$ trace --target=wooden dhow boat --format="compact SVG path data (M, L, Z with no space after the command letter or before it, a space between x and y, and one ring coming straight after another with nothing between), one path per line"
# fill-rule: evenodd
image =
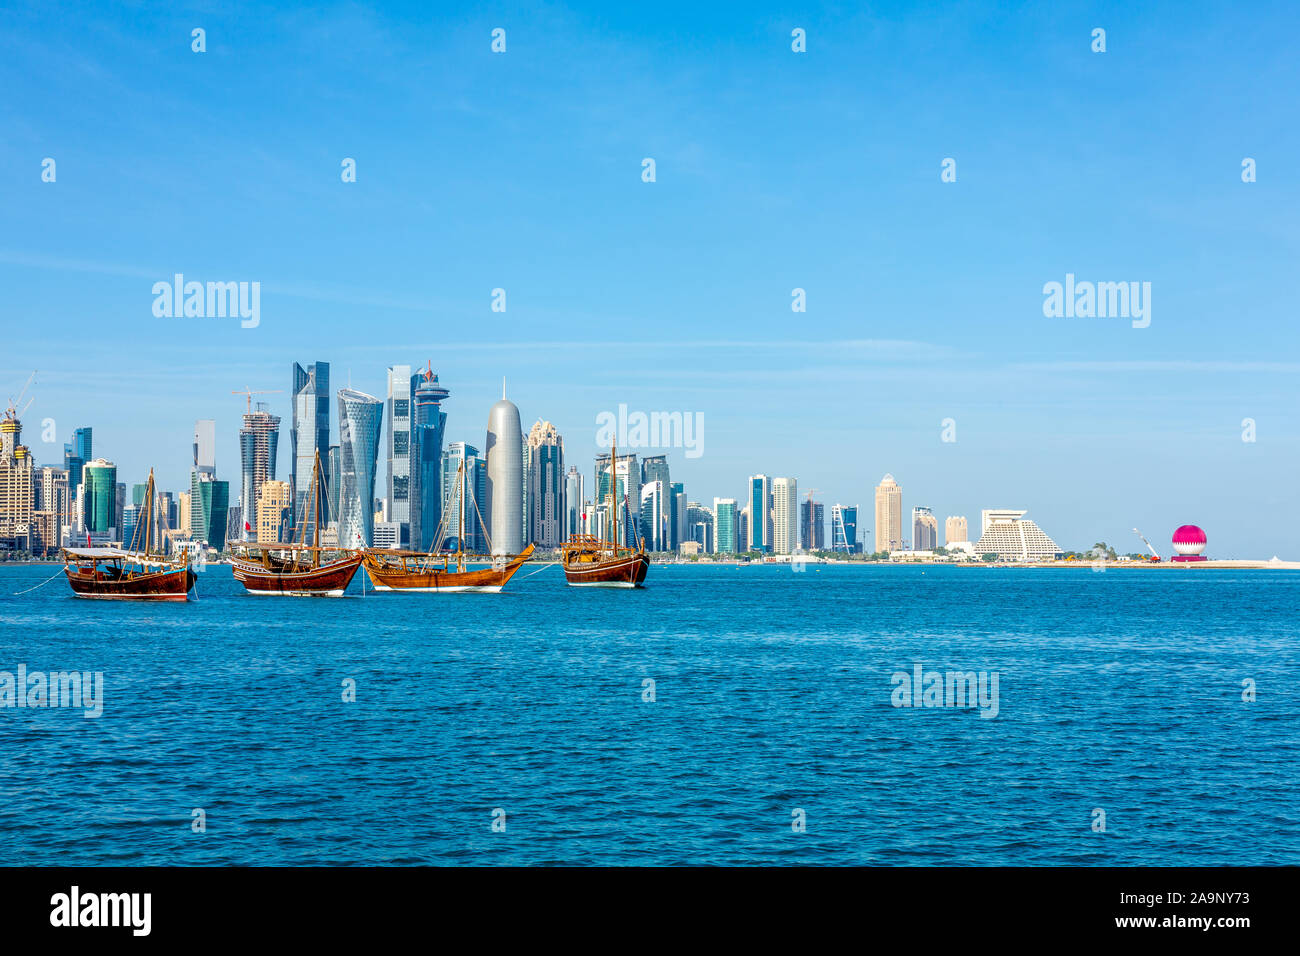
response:
M440 522L430 552L370 548L363 551L363 565L375 591L395 591L441 593L474 592L498 593L533 553L535 545L529 544L519 555L468 555L464 549L465 488L468 483L463 480L464 464L463 460L458 470L456 483L448 500L459 500L457 549L454 553L442 551L446 533L446 512ZM474 501L475 511L482 527L482 517ZM469 566L476 563L489 566L475 568Z
M619 515L626 503L616 490L618 485L616 442L611 442L609 512L611 520L606 524L612 529L608 541L589 534L573 534L562 547L561 561L568 585L578 587L636 588L643 586L649 568L649 559L645 551L644 541L639 541L636 549L619 545Z
M63 548L66 575L75 597L111 600L186 601L197 577L190 565L188 552L172 556L153 552L153 538L158 535L159 525L155 517L155 482L151 469L142 506L145 521L138 523L129 547L119 548L109 547Z
M313 467L310 503L313 515L313 544L305 544L306 522L301 520L302 540L290 543L268 543L244 542L235 547L232 559L233 575L250 594L267 595L339 597L343 595L362 561L361 552L355 549L320 548L320 494L322 482L319 451L317 451Z

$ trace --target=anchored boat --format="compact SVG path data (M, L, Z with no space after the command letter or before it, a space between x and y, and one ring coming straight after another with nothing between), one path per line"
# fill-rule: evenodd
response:
M172 556L154 553L151 546L158 527L154 516L155 500L154 474L151 468L143 504L144 522L137 525L130 548L103 547L63 548L66 576L75 596L94 599L119 600L186 601L197 576L190 566L188 553ZM135 546L143 541L143 551Z
M342 596L362 561L362 554L355 549L321 548L319 544L321 473L319 451L317 451L313 467L311 502L313 513L313 544L305 544L305 522L300 522L303 541L291 543L242 543L235 548L232 559L233 574L250 594L300 596Z
M573 534L562 547L561 561L568 585L578 587L598 587L633 588L642 587L649 567L649 559L645 551L644 541L639 541L636 549L619 545L619 516L625 504L618 492L616 441L611 443L609 511L612 520L608 524L612 529L608 541L589 534Z
M443 592L479 592L498 593L534 551L532 543L517 555L497 555L473 556L464 551L464 522L467 482L463 481L464 461L458 469L456 483L448 500L459 499L457 549L454 553L441 551L446 533L446 513L440 521L431 552L408 551L393 549L366 549L363 553L363 565L376 591ZM489 567L471 568L472 563L487 563ZM482 517L474 501L475 511L483 525Z
M480 568L467 567L474 559L460 552L439 554L395 550L367 549L363 555L363 564L375 591L443 592L481 592L498 593L534 551L534 545L530 544L525 550L512 558L483 556L492 566Z

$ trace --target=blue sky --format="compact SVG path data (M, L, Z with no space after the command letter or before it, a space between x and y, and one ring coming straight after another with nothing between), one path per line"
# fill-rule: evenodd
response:
M668 459L692 499L742 495L747 474L792 475L826 502L869 504L885 471L902 484L904 504L977 519L981 507L1024 508L1064 547L1137 546L1134 524L1159 545L1184 521L1205 526L1215 556L1296 558L1296 423L1297 103L1296 10L1287 4L1040 4L837 6L673 5L327 5L291 11L253 5L41 5L10 5L0 43L0 284L2 398L39 368L24 435L41 463L57 463L72 428L85 425L128 483L155 467L164 488L185 487L194 418L218 420L218 473L237 485L240 388L286 390L266 398L283 419L279 475L287 476L290 363L329 360L335 381L382 395L387 365L431 362L450 392L448 439L480 443L503 376L526 424L549 418L564 434L568 461L590 473L597 413L618 407L703 413L704 456ZM1151 327L1135 330L1126 319L1044 318L1042 286L1069 273L1094 281L1151 281ZM155 318L151 286L179 272L198 280L261 282L261 325L216 318ZM357 160L357 182L340 182L342 158ZM1258 182L1241 182L1242 158L1257 161ZM956 159L957 182L939 181L943 158ZM807 290L807 313L790 311L794 287ZM791 52L793 28L807 30L807 53ZM642 158L655 158L657 182L641 182ZM506 29L506 53L490 52L494 27ZM56 182L41 182L42 158L56 159ZM957 442L940 441L942 419L955 419ZM1106 29L1106 53L1091 52L1093 28ZM191 52L193 28L206 30L206 53ZM489 310L496 287L508 294L505 314ZM41 443L42 419L55 420L55 443ZM1242 442L1242 419L1255 419L1257 441Z

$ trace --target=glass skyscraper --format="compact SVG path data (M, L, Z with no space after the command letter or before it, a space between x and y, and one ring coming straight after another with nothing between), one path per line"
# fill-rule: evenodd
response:
M715 552L720 553L736 553L738 549L738 507L736 499L726 498L714 498L714 532Z
M442 450L447 414L441 410L440 403L450 396L449 390L439 383L437 375L432 372L430 363L424 372L415 374L410 381L414 404L410 432L409 476L410 520L409 540L411 548L422 551L430 551L442 516L444 494L443 457Z
M748 532L748 542L749 550L763 552L772 552L772 525L771 516L772 488L771 479L764 475L750 476L747 506L749 511Z
M669 509L669 537L668 544L670 550L676 551L684 541L690 540L688 512L689 504L684 489L684 482L674 482L670 484Z
M445 516L444 549L453 549L460 530L460 505L464 501L464 551L486 551L486 537L483 532L482 511L487 482L486 464L478 449L463 442L450 443L442 461L442 486L444 493L442 511ZM457 486L457 475L463 461L464 465L463 487Z
M124 548L143 551L146 547L146 542L135 540L139 507L133 503L128 503L123 510L121 535Z
M585 493L583 477L575 466L571 466L565 477L565 491L564 526L562 530L562 540L567 541L570 536L577 533L582 533Z
M622 545L635 546L639 536L640 474L636 454L618 456L617 469L618 483L616 492L619 511L618 520ZM594 504L596 508L605 512L604 521L608 523L613 520L608 510L610 490L610 457L608 452L595 455L595 493Z
M229 482L218 480L195 468L191 477L191 534L193 539L205 543L216 551L222 551L226 543L230 511L229 504Z
M82 480L84 465L92 459L92 443L93 432L91 427L85 427L74 430L72 441L64 444L64 469L68 472L69 500L75 501L78 488Z
M334 513L333 506L328 504L337 500L329 470L330 428L330 368L327 362L316 362L305 369L295 362L292 368L292 401L290 483L292 503L290 522L296 532L299 520L306 524L306 540L311 540L313 515L307 506L311 490L311 478L315 456L320 453L323 483L329 487L326 501L320 503L321 522L328 523Z
M117 530L119 526L119 512L117 506L117 496L116 465L103 459L96 459L86 463L83 468L84 494L84 520L86 530L93 533L106 533Z
M662 506L656 518L659 527L650 527L645 524L644 516L648 513L642 506L642 534L647 542L654 542L658 545L654 550L668 550L671 533L668 526L671 513L671 483L668 463L665 455L656 455L643 458L641 468L641 481L643 488L656 480L661 483Z
M388 501L388 521L398 526L398 547L407 547L410 542L411 502L411 437L414 387L417 379L412 375L410 365L394 365L387 368L387 386L385 436L385 450L387 463L386 494Z
M857 522L858 506L844 506L837 504L832 507L831 517L832 551L844 553L854 553L858 550L857 541Z
M371 545L373 536L374 495L384 403L380 399L351 388L338 390L340 433L340 461L338 501L338 542L340 547L353 548Z

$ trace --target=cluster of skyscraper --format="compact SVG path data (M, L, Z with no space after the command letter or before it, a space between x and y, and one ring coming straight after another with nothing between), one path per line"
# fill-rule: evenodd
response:
M538 420L525 437L518 408L503 395L490 409L483 450L461 440L443 446L448 418L441 405L451 395L431 369L396 365L387 369L387 396L383 400L347 386L331 394L329 364L292 365L289 481L276 479L280 418L250 399L239 433L241 477L237 502L232 505L229 482L217 478L215 420L195 422L190 489L179 494L157 493L160 521L150 522L153 548L166 548L171 540L194 540L220 551L230 539L262 541L312 540L318 528L322 545L455 550L512 555L529 543L555 549L576 532L606 538L617 506L622 543L658 552L790 554L826 550L850 555L868 550L858 534L859 506L833 504L828 539L824 506L809 491L801 502L795 477L749 476L743 498L714 498L712 509L687 498L683 484L672 480L666 455L597 454L591 489L576 466L565 471L563 438L551 422ZM47 553L67 544L120 542L138 548L146 484L119 484L114 463L94 456L92 428L78 428L64 448L63 468L34 465L12 406L0 426L0 547ZM1027 560L1056 557L1061 551L1022 511L985 510L979 543L971 545L965 517L949 516L944 525L946 548L970 556L990 553ZM902 488L888 473L875 489L875 553L927 555L939 547L937 518L929 507L913 507L909 541L903 525ZM375 496L381 447L386 459L386 486ZM338 443L331 443L331 406L338 412ZM319 485L313 495L312 475L319 459Z

